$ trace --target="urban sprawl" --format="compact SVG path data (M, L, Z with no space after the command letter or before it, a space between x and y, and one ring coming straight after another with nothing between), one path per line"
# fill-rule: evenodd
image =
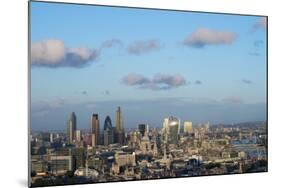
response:
M90 130L81 130L77 129L76 113L72 112L68 121L65 132L53 131L32 132L31 137L31 163L30 173L32 186L41 186L104 182L182 177L225 174L232 174L252 172L263 172L267 171L267 122L250 122L235 124L223 124L211 125L207 123L193 125L191 120L182 121L178 118L171 116L163 119L163 126L156 128L144 123L137 125L135 129L125 129L123 122L123 115L120 107L116 109L115 126L114 126L109 116L105 117L103 128L100 124L100 120L98 114L93 114L91 118L91 125Z

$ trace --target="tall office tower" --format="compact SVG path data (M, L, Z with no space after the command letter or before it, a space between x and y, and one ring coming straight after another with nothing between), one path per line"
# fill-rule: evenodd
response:
M184 133L192 133L193 132L192 123L191 121L185 121L184 124Z
M82 137L81 134L81 130L76 130L75 134L76 138L76 140L75 138L76 142L80 142Z
M106 130L108 128L112 128L112 122L110 117L108 116L106 116L104 124L104 130Z
M165 118L163 123L163 127L168 134L168 143L171 144L177 144L178 142L178 137L180 126L180 120L176 118L171 116L172 117L166 118Z
M123 126L123 121L122 114L120 106L119 106L116 112L116 131L117 132L113 133L117 135L115 137L117 138L116 142L117 140L117 143L123 144L124 142L124 138L125 136Z
M104 136L103 134L104 141L104 145L108 145L113 143L114 136L113 133L113 129L111 120L109 116L107 116L104 123Z
M118 106L118 108L116 112L116 128L118 131L123 130L123 123L122 114L120 106Z
M76 120L76 116L74 112L72 112L69 119L67 123L67 143L69 144L73 144L73 142L75 139L76 123L77 123Z
M99 144L99 133L100 135L99 131L100 133L99 128L99 123L98 114L93 114L91 120L91 125L92 141L92 146L95 146Z

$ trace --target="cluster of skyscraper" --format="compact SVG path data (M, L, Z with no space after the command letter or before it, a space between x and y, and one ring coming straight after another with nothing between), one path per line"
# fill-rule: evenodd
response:
M92 146L101 145L107 145L115 143L118 143L123 144L125 135L123 125L123 121L121 109L119 106L116 112L116 122L115 127L113 127L111 119L109 116L106 116L104 123L103 132L100 132L100 122L99 117L97 113L94 113L91 117L91 125L90 129L91 137L91 144ZM81 140L81 130L77 130L77 123L76 116L74 112L72 112L69 119L67 123L67 143L70 144L79 143Z
M173 144L178 144L178 139L181 129L180 125L180 121L178 118L171 116L167 118L164 118L163 125L163 134L164 138L163 138L166 143ZM186 133L191 133L193 132L192 123L191 121L185 121L183 127L183 132Z

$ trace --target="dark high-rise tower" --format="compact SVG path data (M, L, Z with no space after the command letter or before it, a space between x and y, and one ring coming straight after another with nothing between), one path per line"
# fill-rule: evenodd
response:
M112 122L109 116L106 116L104 124L104 130L106 130L108 128L112 128Z
M116 112L116 127L117 131L119 131L123 130L123 123L122 114L120 106L119 106Z
M123 121L122 114L120 106L119 106L116 112L116 127L115 131L114 135L115 133L115 138L116 138L115 142L122 144L124 143L124 139L125 135L124 136Z
M69 119L67 123L67 143L69 144L73 144L74 139L75 141L76 124L77 123L76 120L76 116L74 112L72 112Z
M91 118L91 125L92 141L92 146L95 146L99 144L99 123L98 114L93 114Z
M113 143L114 136L113 131L112 123L110 118L111 117L107 116L104 123L104 145L108 145Z

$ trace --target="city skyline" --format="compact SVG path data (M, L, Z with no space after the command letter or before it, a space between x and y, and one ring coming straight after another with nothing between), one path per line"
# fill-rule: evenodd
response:
M159 14L159 10L150 10L93 6L70 5L34 2L31 6L31 126L32 130L47 130L59 127L63 129L65 124L65 120L70 112L75 111L79 117L78 122L79 126L87 128L89 124L89 115L98 111L102 120L108 115L115 118L113 107L122 106L124 113L124 123L128 127L135 127L139 120L145 118L148 124L155 126L162 125L160 120L170 114L185 119L191 119L196 123L209 121L213 123L235 123L249 121L266 121L266 18L258 16L233 15L170 11L162 11L170 14ZM121 20L117 24L111 20ZM134 28L134 32L130 30L129 25Z
M267 16L257 16L149 9L40 2L31 2L30 6L30 93L29 172L29 187L63 185L155 179L264 172L268 172L267 92Z
M166 117L171 115L177 117L178 117L182 120L187 120L192 121L195 126L207 122L211 122L211 125L222 124L236 124L240 123L260 121L261 122L266 121L265 104L256 104L261 108L265 108L259 112L261 118L247 118L252 115L247 111L242 112L238 105L233 109L232 114L239 113L243 113L243 118L238 120L235 116L229 117L230 119L229 121L219 120L211 121L210 116L205 116L205 118L199 120L195 118L192 118L191 112L187 117L185 111L180 112L176 115L168 110L164 111L158 111L158 118L152 118L148 113L138 114L134 114L134 111L126 110L125 111L125 115L123 119L127 120L127 117L131 115L135 116L133 123L131 122L125 121L125 129L130 129L135 128L138 124L142 123L150 125L153 127L158 128L162 126L162 120ZM78 125L80 129L85 130L90 129L91 125L91 117L93 113L98 114L101 120L105 120L109 116L113 122L116 122L116 118L114 108L110 111L106 111L111 108L109 106L105 111L101 111L101 113L97 111L93 112L89 111L85 113L85 111L79 111L78 116L83 118L77 118ZM70 112L62 116L66 118L60 122L59 126L54 126L40 127L41 126L31 129L34 131L50 131L54 130L57 131L61 130L62 132L65 128L66 120L68 118ZM209 105L213 105L212 107L204 109L207 111L213 109L222 107L214 101L210 101ZM151 107L150 106L149 102L145 101L147 102L147 108ZM184 108L184 104L181 104L180 107ZM197 106L194 104L192 104L192 107ZM98 130L102 130L101 126ZM152 111L154 109L149 109ZM118 105L116 104L115 108ZM163 107L164 105L160 105ZM76 108L71 108L74 109Z

